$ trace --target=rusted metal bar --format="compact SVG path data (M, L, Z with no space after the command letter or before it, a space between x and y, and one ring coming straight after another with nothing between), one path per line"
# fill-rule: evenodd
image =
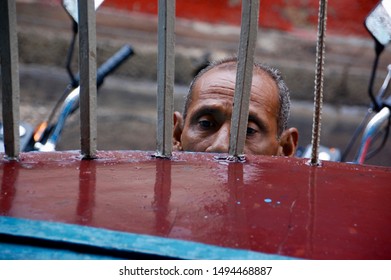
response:
M321 131L321 119L323 100L323 81L324 71L325 49L325 37L326 33L327 13L327 0L320 0L319 3L318 28L317 39L316 64L315 82L314 97L314 112L313 116L312 139L312 149L310 163L312 165L320 165L319 156L320 135Z
M94 158L96 153L97 145L97 97L96 74L96 20L94 0L88 0L84 1L78 1L79 17L79 42L80 48L79 53L80 75L80 116L81 138L81 152L85 158Z
M6 156L11 159L16 159L18 156L20 151L19 128L19 113L20 91L19 81L18 48L16 14L16 5L14 0L2 0L0 3L0 44L2 87L2 111L3 119L4 147Z
M155 156L167 158L171 156L172 152L173 113L173 95L174 85L175 63L175 0L159 0L158 19L158 60L157 79L158 83L157 96L157 106L158 110L157 117L157 152Z
M259 0L243 0L242 5L242 17L240 41L238 56L238 62L234 100L233 114L231 122L229 155L237 158L243 156L248 121L249 103L252 80L253 71L254 55L256 43L258 27L259 7Z

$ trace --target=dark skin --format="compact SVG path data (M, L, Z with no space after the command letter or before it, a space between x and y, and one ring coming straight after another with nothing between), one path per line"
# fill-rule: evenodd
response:
M236 68L219 65L203 74L194 86L192 96L192 100L189 106L186 119L178 112L174 112L174 124L173 149L179 151L210 152L228 153L233 100L236 76ZM291 156L295 155L298 139L298 132L296 128L288 128L278 136L278 124L279 102L278 88L274 80L262 70L255 68L253 78L250 99L249 116L246 140L244 150L244 154Z

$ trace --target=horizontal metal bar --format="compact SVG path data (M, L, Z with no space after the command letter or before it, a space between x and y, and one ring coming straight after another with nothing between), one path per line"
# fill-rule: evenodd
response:
M18 157L20 150L19 127L19 107L20 97L19 74L18 43L17 36L16 13L16 4L14 0L2 0L0 3L0 41L1 63L2 89L2 111L3 119L4 147L6 156L12 159L14 159Z

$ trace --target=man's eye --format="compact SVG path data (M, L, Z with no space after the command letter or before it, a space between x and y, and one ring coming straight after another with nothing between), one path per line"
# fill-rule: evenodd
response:
M251 136L255 134L257 131L254 129L250 127L247 127L247 136Z
M200 120L198 123L201 128L206 129L211 128L213 127L213 123L211 121L207 120Z

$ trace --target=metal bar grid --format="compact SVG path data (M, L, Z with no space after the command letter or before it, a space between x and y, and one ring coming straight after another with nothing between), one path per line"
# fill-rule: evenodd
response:
M172 153L173 101L175 71L175 0L159 0L158 49L158 91L157 98L158 112L157 135L157 157L169 158ZM94 4L93 0L78 1L79 15L80 64L81 82L80 103L81 115L81 153L87 158L92 158L96 155L97 143L97 112L96 65L96 24ZM5 155L10 158L17 159L20 150L19 135L19 86L18 63L18 48L16 26L16 5L14 1L8 0L0 2L0 19L1 37L0 44L1 50L3 89L2 103L4 128ZM253 69L254 56L258 30L259 0L243 0L242 7L242 21L240 41L238 53L238 63L230 139L229 155L238 158L242 156L244 152ZM318 164L317 149L319 142L321 103L323 81L324 45L324 36L326 25L327 0L320 0L318 51L317 59L316 94L318 100L315 105L317 109L314 119L314 130L313 153L311 163Z
M19 109L20 95L18 55L18 43L16 26L16 4L14 0L5 0L0 2L0 42L1 64L2 88L2 105L4 145L6 157L10 159L18 159L20 149L19 130Z
M78 1L79 27L79 38L80 48L79 55L81 79L80 86L81 152L87 159L95 156L97 146L96 87L96 20L93 0ZM169 158L172 154L173 102L173 96L175 68L175 0L159 0L158 49L158 87L157 102L158 112L157 135L157 152L156 156ZM242 6L242 21L241 36L238 53L237 83L235 88L234 107L231 128L230 148L229 153L234 156L239 156L243 154L245 141L248 116L248 109L252 78L254 53L257 35L259 8L259 0L244 0ZM14 151L8 155L16 155ZM12 109L13 114L18 110Z
M175 0L159 0L158 17L158 64L157 75L158 86L157 93L157 106L158 110L157 115L157 150L156 157L170 158L172 152L173 115L173 93L174 87L175 65Z

